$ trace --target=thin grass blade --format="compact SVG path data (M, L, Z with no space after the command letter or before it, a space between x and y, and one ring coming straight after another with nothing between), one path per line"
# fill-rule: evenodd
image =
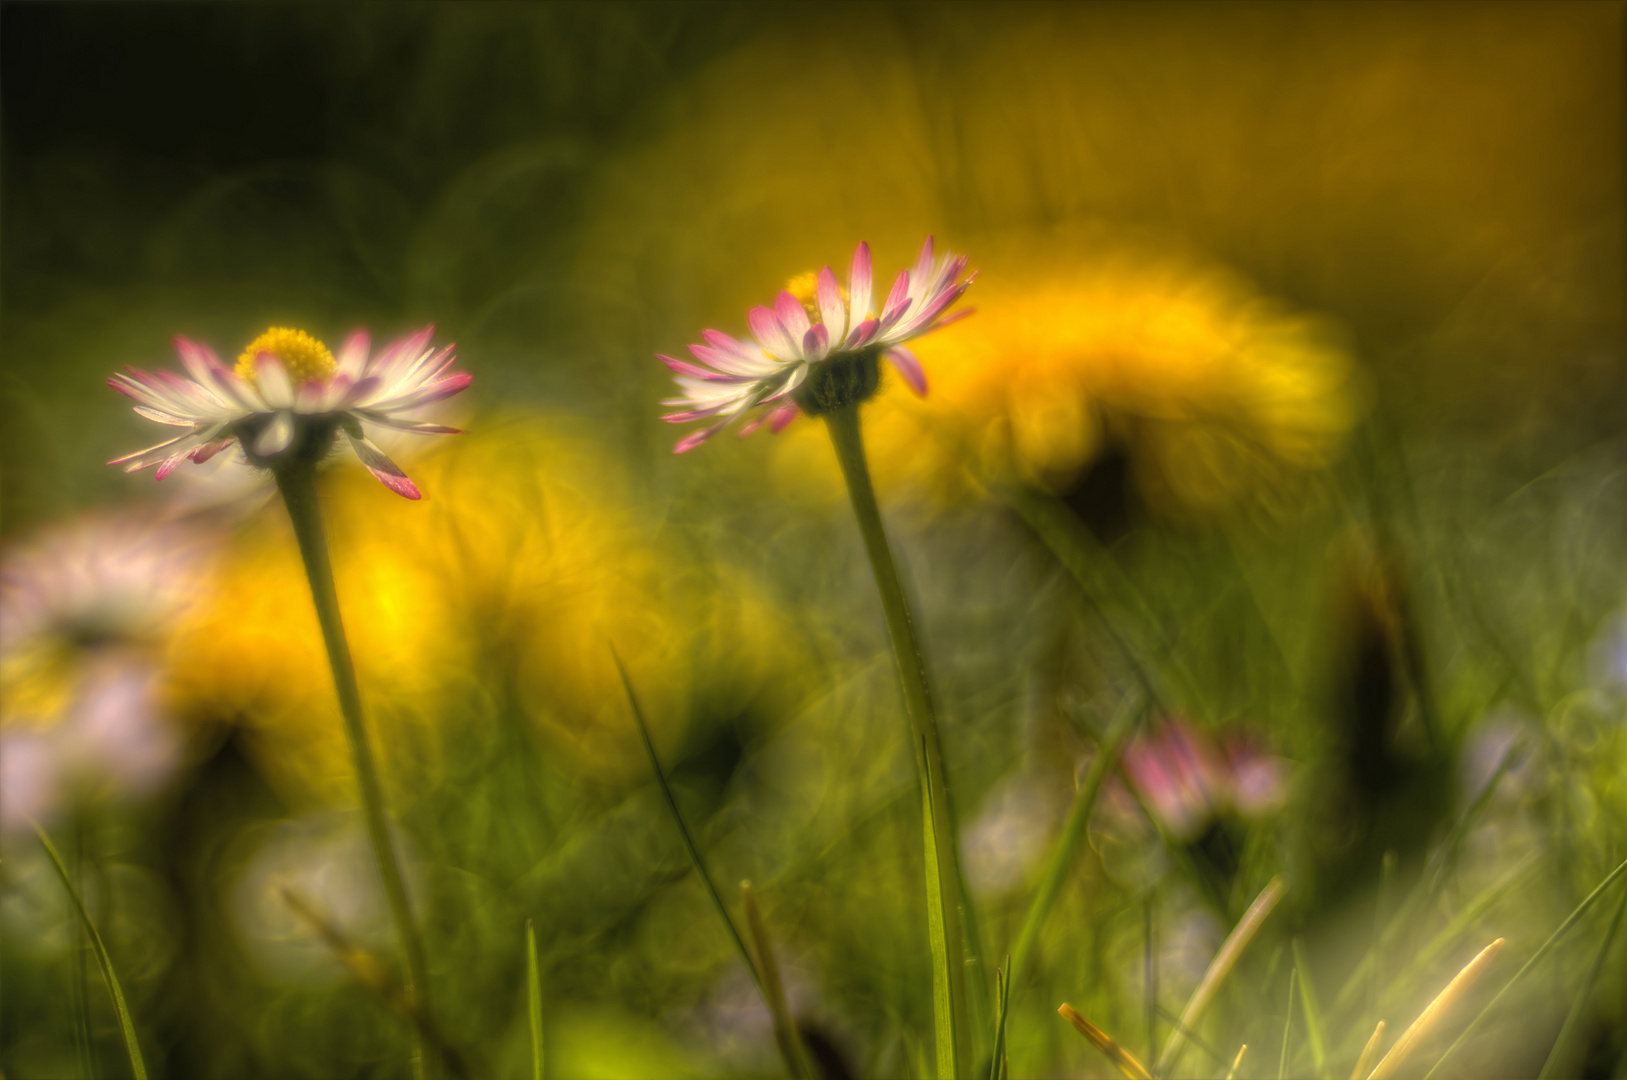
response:
M338 960L358 983L376 994L394 1011L412 1026L426 1057L418 1059L427 1067L430 1053L442 1063L453 1077L463 1080L471 1075L472 1070L462 1054L448 1042L433 1017L424 1007L422 1001L390 973L380 960L348 939L332 921L325 917L307 900L291 889L283 888L279 892L289 908L319 936Z
M77 912L111 996L135 1080L147 1080L147 1073L132 1019L125 997L102 938L93 923L60 855L45 831L36 823L32 823L35 831L55 869Z
M1257 897L1222 945L1183 1011L1180 1021L1172 1032L1156 1065L1158 1075L1168 1075L1187 1041L1185 1032L1194 1029L1217 991L1265 920L1280 901L1286 888L1280 878L1273 878Z
M942 879L939 872L939 855L934 826L934 809L931 787L923 775L922 791L926 889L927 893L928 931L933 963L933 990L936 1067L939 1080L954 1080L956 1073L956 1035L952 993L953 974L950 968L950 955L947 928L949 921L944 906L946 902L941 885ZM924 755L924 746L918 750Z
M1295 966L1299 974L1298 983L1302 1011L1304 1016L1307 1037L1317 1077L1323 1077L1325 1073L1326 1057L1320 1009L1314 986L1306 960L1303 943L1297 936L1292 943Z
M742 880L740 888L748 932L755 947L759 970L762 976L764 992L771 1016L776 1043L789 1074L795 1080L817 1080L817 1074L812 1067L790 1011L778 970L776 958L750 882Z
M1247 1044L1241 1045L1230 1066L1226 1074L1225 1080L1234 1080L1248 1048Z
M1558 1063L1564 1059L1564 1054L1573 1033L1583 1015L1588 1001L1598 981L1627 907L1627 889L1622 889L1622 895L1594 961L1537 1080L1548 1080Z
M1368 1080L1386 1080L1395 1073L1421 1041L1430 1034L1449 1010L1480 977L1504 944L1504 939L1498 938L1482 950L1460 971L1425 1009L1369 1075Z
M990 1073L990 1080L1002 1080L1006 1072L1006 1029L1009 1003L1011 994L1011 982L998 967L996 973L997 1008L998 1012L994 1043L994 1051ZM1006 966L1010 970L1011 961L1008 956Z
M1141 714L1144 700L1140 695L1132 695L1114 718L1077 792L1067 820L1047 863L1043 878L1026 915L1012 954L1007 982L1014 993L1038 942L1039 935L1085 839L1091 815L1107 776L1118 756L1118 752Z
M691 864L704 887L759 992L764 993L763 980L751 953L722 900L679 807L662 767L629 676L613 645L610 651L621 679L633 718L652 770L670 813L679 832Z
M1278 1072L1278 1080L1285 1080L1287 1074L1296 992L1300 981L1298 967L1293 967L1290 972L1290 983Z
M1349 1080L1363 1080L1378 1052L1387 1025L1381 1019L1376 1025L1375 1029L1360 1054Z
M1627 860L1615 868L1573 911L1469 1024L1424 1077L1430 1080L1441 1067L1461 1046L1510 991L1559 941L1609 887L1627 868Z
M1065 1002L1058 1009L1059 1014L1073 1026L1114 1064L1128 1080L1153 1080L1152 1074L1127 1050L1081 1015Z
M528 1014L532 1048L533 1080L544 1080L545 1068L545 1053L541 983L536 938L532 919L528 918L525 923L528 1002Z

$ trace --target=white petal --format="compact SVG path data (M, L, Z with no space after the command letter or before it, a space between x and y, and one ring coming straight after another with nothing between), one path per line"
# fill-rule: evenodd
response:
M268 407L274 410L283 410L292 407L294 400L293 389L285 368L282 363L274 354L260 353L255 360L255 370L260 394Z
M256 436L253 449L256 455L262 457L270 457L282 452L291 444L294 433L294 420L288 411L278 411L270 423Z

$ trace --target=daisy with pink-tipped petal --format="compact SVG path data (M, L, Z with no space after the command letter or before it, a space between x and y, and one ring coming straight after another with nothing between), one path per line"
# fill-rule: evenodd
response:
M352 334L335 358L323 343L301 330L270 328L245 349L234 367L227 367L209 347L177 337L176 350L190 378L166 371L148 372L133 369L111 377L108 384L136 401L135 411L149 420L187 430L172 439L111 461L131 473L154 465L161 480L186 461L201 463L237 443L248 462L265 468L292 457L319 459L326 456L341 430L369 472L394 491L410 500L422 497L417 486L367 435L367 425L423 434L457 434L459 430L415 417L423 407L457 394L473 380L468 373L451 371L454 346L430 347L433 327L426 327L372 354L367 333Z
M741 418L743 436L765 424L778 433L800 413L816 414L875 392L877 357L885 358L916 393L924 396L928 385L920 362L904 344L969 313L970 309L947 313L974 280L976 272L963 276L968 258L950 253L935 257L933 238L927 237L915 266L899 273L877 316L872 310L872 272L869 246L861 241L854 254L845 295L828 265L801 288L783 289L772 307L756 306L747 315L751 339L744 342L714 329L702 331L703 343L688 346L696 364L662 354L659 359L674 371L683 395L662 403L679 410L662 418L673 423L710 419L710 425L679 440L673 452L685 453Z
M661 360L675 372L684 396L664 402L680 410L663 418L671 422L712 421L674 446L676 454L688 451L739 418L745 418L744 435L766 422L778 431L800 414L823 418L846 482L854 514L876 581L903 699L923 801L926 890L934 971L934 1012L940 1073L967 1076L971 1069L971 1034L966 972L983 969L974 942L969 958L962 920L964 878L942 747L921 647L876 500L863 444L859 410L880 385L880 359L885 357L918 395L927 392L924 371L904 344L968 312L947 313L972 282L964 255L935 257L933 238L926 239L915 267L900 273L876 316L872 309L871 257L868 245L861 242L854 253L846 296L828 266L781 291L772 308L757 306L746 316L753 340L745 343L715 330L704 331L705 344L689 346L697 364L662 355Z

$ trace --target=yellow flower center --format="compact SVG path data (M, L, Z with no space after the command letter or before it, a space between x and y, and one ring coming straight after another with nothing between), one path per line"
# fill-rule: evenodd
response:
M321 342L302 330L273 326L251 342L241 354L236 365L236 373L251 384L258 385L254 361L260 353L270 353L280 360L294 384L327 380L336 371L336 362L330 350Z

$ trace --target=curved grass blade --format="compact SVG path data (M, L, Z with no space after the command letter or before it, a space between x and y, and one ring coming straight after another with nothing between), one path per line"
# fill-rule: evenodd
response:
M1194 1028L1216 992L1260 927L1281 899L1286 887L1280 878L1273 878L1257 897L1222 945L1183 1011L1180 1020L1168 1039L1155 1067L1158 1075L1168 1075L1187 1041L1186 1032Z
M1580 919L1599 897L1627 868L1627 860L1615 868L1573 911L1470 1023L1458 1037L1447 1049L1425 1076L1424 1080L1430 1080L1441 1067L1460 1047L1509 992L1558 942L1569 929Z
M1067 820L1048 861L1043 877L1025 918L1010 960L1007 979L1008 993L1015 992L1019 975L1025 971L1037 944L1039 935L1085 839L1091 814L1108 773L1117 759L1119 750L1141 714L1143 699L1140 695L1132 695L1113 720L1077 792Z
M528 1014L532 1048L533 1080L544 1080L545 1064L545 1054L541 984L536 940L533 922L529 917L525 922L528 1002Z
M1446 1013L1480 976L1504 944L1504 939L1498 938L1478 953L1448 984L1430 1003L1368 1076L1368 1080L1385 1080L1394 1075L1421 1041L1431 1033Z
M1325 1075L1326 1058L1320 1010L1313 982L1307 965L1302 941L1296 937L1292 943L1295 967L1299 974L1298 981L1302 1010L1304 1014L1306 1031L1316 1073L1319 1078Z
M616 650L611 646L610 651L623 685L634 721L653 773L681 837L687 854L694 868L759 992L767 999L761 974L744 940L722 900L675 799L650 736L647 725L627 672Z
M126 1000L113 968L111 960L101 937L93 923L60 855L44 830L36 823L31 822L78 914L110 993L135 1079L146 1080L148 1076Z
M1297 965L1290 970L1290 983L1278 1072L1278 1080L1285 1080L1287 1074L1296 991L1300 982Z
M1548 1058L1539 1074L1538 1080L1548 1080L1557 1064L1562 1061L1571 1036L1583 1015L1586 1005L1599 978L1612 947L1613 941L1627 908L1627 889L1624 889L1606 934L1587 976L1563 1025Z
M1380 1046L1386 1026L1385 1021L1379 1020L1374 1031L1358 1057L1356 1064L1350 1076L1350 1080L1363 1080Z
M1153 1080L1152 1074L1130 1053L1104 1032L1082 1016L1068 1004L1064 1002L1057 1012L1110 1060L1128 1080Z
M348 939L336 925L322 915L311 903L290 888L281 888L281 896L295 914L313 929L357 982L383 999L386 1004L412 1026L425 1055L417 1059L427 1067L427 1056L433 1054L452 1076L464 1080L471 1075L471 1068L460 1052L450 1044L421 1000L391 975L377 958Z
M812 1066L789 1008L770 941L749 881L742 881L740 888L748 932L756 949L757 962L763 979L764 996L770 1011L776 1043L790 1075L796 1080L817 1080L818 1074Z

